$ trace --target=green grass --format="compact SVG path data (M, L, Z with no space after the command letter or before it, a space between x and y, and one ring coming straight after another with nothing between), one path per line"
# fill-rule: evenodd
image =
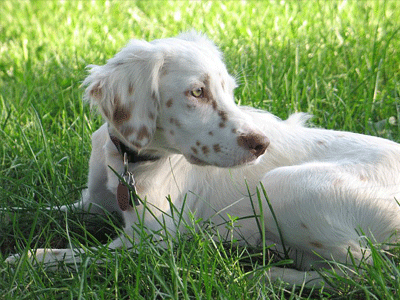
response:
M79 216L66 216L42 208L76 201L86 184L91 134L103 121L83 105L80 85L86 74L85 66L89 64L103 64L132 38L151 39L171 36L192 28L205 32L221 47L229 71L236 76L240 85L234 95L240 104L263 108L283 118L296 111L305 111L314 115L313 121L316 126L376 135L400 141L399 119L400 115L400 4L396 1L249 1L214 2L112 1L101 2L85 1L1 1L0 6L0 207L18 206L25 209L15 213L0 213L0 299L282 299L335 298L358 299L397 299L400 282L398 250L393 250L393 255L384 255L373 247L374 266L363 264L356 269L354 277L334 276L331 289L313 290L293 287L280 283L271 284L260 277L270 261L261 255L269 249L251 249L235 248L215 239L217 232L199 227L194 231L196 220L188 226L189 235L180 236L164 251L145 241L139 255L122 251L116 254L104 248L87 256L105 259L101 264L91 264L86 261L75 271L52 272L33 266L23 259L13 270L2 262L11 253L25 253L29 248L64 247L70 244L92 246L104 243L119 230L120 222L112 217L85 221Z

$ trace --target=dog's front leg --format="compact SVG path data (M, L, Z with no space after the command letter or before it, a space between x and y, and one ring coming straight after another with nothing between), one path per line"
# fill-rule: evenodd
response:
M31 250L25 254L15 254L8 257L8 258L4 261L10 265L16 265L20 259L25 259L24 256L27 255L29 260L34 264L42 264L47 269L54 270L58 269L61 262L65 265L74 265L76 266L82 262L82 253L88 251L81 248L70 249L41 249Z
M105 124L92 134L92 151L89 164L88 188L83 191L81 200L71 205L66 205L59 208L63 211L74 210L81 210L96 214L102 214L105 212L116 212L121 213L116 200L116 191L118 183L118 178L112 171L110 167L117 172L121 173L123 169L123 162L121 156L115 146L111 141L109 136L107 124Z

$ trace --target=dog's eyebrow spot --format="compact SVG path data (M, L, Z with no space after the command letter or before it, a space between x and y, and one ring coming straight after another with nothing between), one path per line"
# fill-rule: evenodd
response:
M139 130L137 136L137 140L140 141L144 139L145 138L149 138L150 136L150 134L149 134L147 126L143 125Z
M196 155L198 152L198 151L195 147L191 147L191 149Z
M196 145L199 146L201 145L200 141L196 141Z
M204 84L208 89L210 85L210 76L209 74L205 74L204 77L204 79L202 80Z

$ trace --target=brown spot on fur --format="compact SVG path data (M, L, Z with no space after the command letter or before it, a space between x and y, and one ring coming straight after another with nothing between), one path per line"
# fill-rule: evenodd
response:
M195 147L191 147L191 149L196 155L198 152L198 151Z
M132 83L129 83L128 89L128 93L131 97L133 94L133 90L134 92L133 85Z
M195 108L197 106L190 104L185 105L187 106L187 108L191 110Z
M220 110L219 109L218 114L220 117L222 121L222 122L226 122L228 118L227 113L224 111Z
M215 100L213 98L211 102L211 103L213 110L217 110L217 104Z
M213 150L217 153L221 151L221 148L219 144L214 144L213 146Z
M100 100L102 97L103 96L102 89L100 86L100 85L99 81L90 91L89 93L91 97L95 98L96 100Z
M314 242L310 242L309 244L314 247L319 249L323 248L323 247L322 243L321 243L317 241L312 241Z
M203 154L207 155L208 154L210 150L208 146L204 146L200 149L202 149Z
M198 165L207 165L207 163L202 160L198 158L193 155L191 155L190 158L193 162L194 163Z
M302 228L307 229L308 229L307 225L306 225L302 222L301 221L300 225Z
M237 130L234 128L232 128L231 132L235 134L237 133Z
M117 124L121 124L125 122L131 118L131 114L129 110L122 106L116 105L114 110L113 117L113 121Z
M179 128L180 126L181 128L181 123L176 119L174 118L170 118L170 123L174 125Z
M223 128L227 125L223 122L220 122L219 125L220 128Z
M209 134L207 135L213 136L213 132L211 131L207 133Z
M155 116L153 112L149 112L148 115L148 116L150 120L154 120L155 118Z
M199 146L202 144L198 141L196 141L196 145Z
M169 131L171 135L174 135L174 131L172 130Z
M170 108L173 104L173 99L172 98L170 99L166 102L166 107Z
M144 124L139 130L137 136L137 140L140 141L144 139L145 138L149 138L150 136L149 131L148 133L148 129Z

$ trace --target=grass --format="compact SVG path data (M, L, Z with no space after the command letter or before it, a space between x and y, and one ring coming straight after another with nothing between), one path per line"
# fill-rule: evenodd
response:
M236 76L240 85L234 95L240 104L264 108L283 118L296 111L305 111L314 115L313 121L316 126L376 135L400 141L399 119L400 113L400 6L397 1L239 1L223 2L105 1L2 1L0 5L0 149L0 207L18 206L24 208L17 213L0 213L0 299L307 299L332 298L361 299L397 299L400 282L398 250L389 255L383 254L371 245L375 264L371 266L363 264L356 268L353 277L334 275L331 284L333 289L313 290L288 286L283 283L270 283L260 279L270 261L261 255L269 249L243 249L225 245L213 230L201 227L196 220L187 225L190 235L179 235L164 252L146 240L139 254L120 251L113 253L104 248L86 255L104 260L102 264L91 264L86 260L76 271L52 272L33 266L24 259L13 270L2 262L11 253L26 253L29 248L64 247L70 244L90 246L106 243L119 229L120 222L113 217L85 221L79 216L66 216L43 207L74 202L86 184L91 134L103 121L83 105L80 85L86 74L85 66L89 64L103 64L132 38L151 39L173 36L181 31L193 28L205 32L221 47L229 70ZM245 276L249 272L254 272L252 277Z

